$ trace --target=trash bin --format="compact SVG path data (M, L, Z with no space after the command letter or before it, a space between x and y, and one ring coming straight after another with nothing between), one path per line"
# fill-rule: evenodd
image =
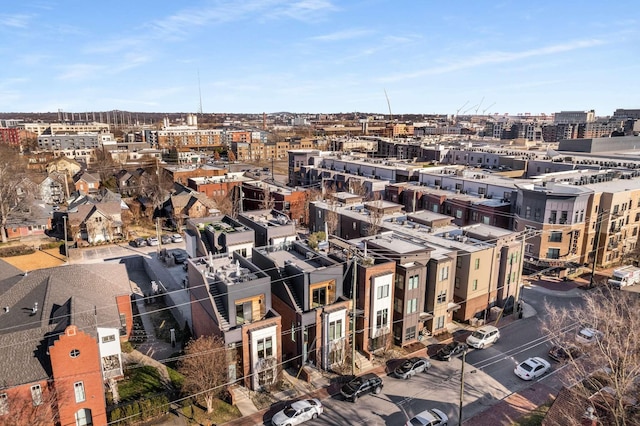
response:
M478 325L478 318L474 317L470 319L470 325L474 327L477 327Z

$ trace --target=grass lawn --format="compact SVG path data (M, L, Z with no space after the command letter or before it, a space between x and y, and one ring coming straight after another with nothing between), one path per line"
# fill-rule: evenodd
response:
M209 415L206 411L206 407L202 408L198 405L194 404L184 406L182 409L182 414L189 419L190 424L205 424L209 423L216 424L221 424L241 417L241 414L238 408L223 401L216 399L213 404L213 412Z
M121 401L136 399L144 395L157 393L166 389L161 377L156 368L149 366L140 367L129 369L125 371L125 380L118 383L118 390Z

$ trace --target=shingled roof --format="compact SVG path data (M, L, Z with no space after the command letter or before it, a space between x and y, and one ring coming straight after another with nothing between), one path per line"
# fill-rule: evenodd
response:
M51 368L47 354L47 348L68 325L73 324L90 335L96 336L96 326L120 328L120 320L115 298L117 295L130 294L131 290L125 266L120 264L93 264L89 265L70 265L37 270L24 275L6 276L10 273L4 273L4 278L0 283L0 289L4 290L0 296L0 387L8 387L44 379L51 376ZM11 272L3 264L0 273L4 271Z

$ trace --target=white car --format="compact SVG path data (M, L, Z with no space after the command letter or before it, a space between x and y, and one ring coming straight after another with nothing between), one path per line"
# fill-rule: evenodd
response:
M514 373L519 377L524 380L532 380L541 376L548 372L550 368L550 363L542 358L538 357L532 357L518 364L514 370Z
M500 333L499 329L494 326L487 325L475 331L469 336L467 337L466 342L469 346L479 349L483 349L487 345L497 342L500 337Z
M159 244L158 239L155 237L149 237L148 239L147 237L147 242L148 246L158 246Z
M320 401L314 398L294 402L288 405L282 410L277 413L272 417L271 421L274 426L292 426L301 424L311 419L316 419L319 415L323 413L323 407Z
M601 332L592 328L583 328L577 333L576 337L576 341L581 344L586 345L590 345L596 342L602 336Z
M435 409L426 410L420 413L412 418L407 422L405 426L446 426L448 421L448 416L441 411L434 408Z
M183 239L181 235L179 234L173 234L171 237L172 242L174 243L178 243L183 241Z

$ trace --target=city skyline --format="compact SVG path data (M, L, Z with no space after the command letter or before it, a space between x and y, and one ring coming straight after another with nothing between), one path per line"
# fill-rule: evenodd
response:
M94 111L123 110L146 112L179 111L213 113L253 113L287 111L300 113L365 111L386 114L463 114L536 114L570 110L595 110L597 116L611 115L616 108L637 108L640 89L634 74L640 63L631 59L638 38L637 21L622 14L635 6L629 1L616 1L617 21L603 22L602 4L591 0L578 5L546 1L524 5L516 2L476 3L454 7L443 3L417 2L408 4L379 0L370 2L317 0L198 1L185 8L178 3L144 1L125 3L83 4L28 2L6 5L0 16L0 34L12 43L2 46L5 65L0 72L0 112Z

